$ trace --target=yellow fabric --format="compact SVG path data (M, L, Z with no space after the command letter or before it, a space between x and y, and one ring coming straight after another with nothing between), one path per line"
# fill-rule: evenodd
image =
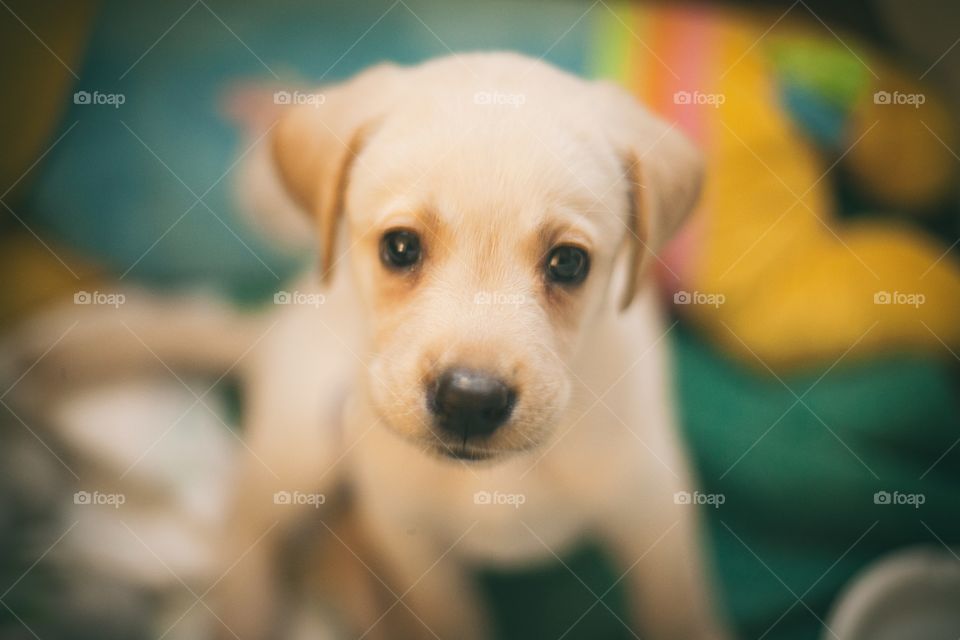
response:
M90 289L90 267L46 238L47 248L6 209L11 208L21 220L29 224L29 212L22 209L18 196L24 193L37 173L43 155L54 141L54 133L69 102L76 83L73 73L79 74L97 3L92 0L75 0L56 4L26 0L7 0L7 7L0 10L6 17L0 21L0 40L9 54L0 58L0 80L7 98L0 102L0 118L5 124L4 150L0 157L0 192L8 192L3 199L7 207L0 207L0 215L7 218L2 222L15 232L6 234L0 246L0 273L6 273L0 305L0 327L14 322L27 312L54 298L70 296L81 289ZM69 269L63 266L51 250L67 262Z
M6 98L0 102L0 121L8 124L5 128L4 151L0 156L0 184L3 192L20 179L15 189L24 189L33 173L23 176L53 141L52 134L64 112L77 80L73 74L79 75L83 51L88 38L97 3L92 0L73 0L61 3L37 2L33 0L7 0L8 9L0 10L6 16L0 22L0 39L8 55L0 56L0 86L4 87ZM9 215L5 208L0 215ZM10 202L9 194L3 201Z
M960 161L953 155L958 147L956 117L936 94L892 68L878 65L877 72L881 77L876 88L914 96L924 96L922 106L878 104L869 96L865 96L855 114L853 131L858 134L871 126L875 127L849 154L845 161L863 189L894 209L914 211L943 200L945 194L954 193Z
M71 269L64 267L55 256L27 232L9 235L0 242L0 273L15 275L4 279L3 294L0 298L0 328L15 323L32 311L56 299L67 299L78 291L96 291L95 271L89 263L66 251L60 246L50 247Z
M73 73L79 74L85 45L87 41L97 3L92 0L74 0L64 3L36 2L32 0L7 0L8 9L0 9L5 16L0 22L0 40L9 54L0 58L0 86L4 87L7 98L0 102L0 118L5 124L4 150L0 157L0 192L9 192L2 198L7 207L0 206L3 224L14 230L0 242L0 273L14 275L5 277L3 295L0 299L0 325L9 324L26 312L55 297L66 297L88 285L89 268L46 238L45 243L66 260L74 274L60 263L55 256L10 213L8 206L24 221L29 221L29 212L22 210L18 199L38 173L43 155L54 142L54 133L68 104L76 82Z
M641 86L640 97L665 111L667 118L689 119L689 108L697 109L693 134L706 153L708 173L695 238L674 270L686 279L672 288L724 296L723 305L689 304L675 307L728 352L750 365L761 367L758 358L776 370L837 359L849 351L851 357L908 348L948 358L960 349L960 272L953 258L942 258L948 247L893 223L880 221L845 224L835 219L829 188L830 162L814 150L780 107L774 75L763 52L761 37L778 16L744 19L710 12L708 34L698 36L712 47L702 63L707 69L690 89L724 95L721 107L673 105L666 99L687 78L642 84L635 81L635 68L599 70L606 75L618 75L628 87ZM902 108L874 109L869 95L870 107L863 109L847 143L865 176L888 187L881 196L913 202L957 167L944 166L943 154L925 155L933 138L905 143L901 120L911 117L911 126L921 126L920 118L952 135L941 108L924 105L915 114L904 114ZM600 42L631 42L630 10L616 6L617 15L600 23ZM654 41L657 29L678 29L669 7L646 9L644 35ZM674 56L697 55L688 49L659 53L668 68L685 67ZM911 160L916 165L905 175L892 175ZM635 54L643 57L643 43L634 43ZM789 18L778 29L791 29Z

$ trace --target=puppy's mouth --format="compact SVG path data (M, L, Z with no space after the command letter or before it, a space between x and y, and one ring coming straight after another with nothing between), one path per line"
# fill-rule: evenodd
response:
M503 452L493 451L486 449L481 449L466 443L447 444L437 439L431 446L433 452L443 458L453 460L465 462L478 462L491 461L503 455Z
M427 450L434 455L442 459L471 463L496 463L518 455L523 455L535 450L538 445L531 441L528 446L516 447L507 447L499 446L495 448L491 448L488 443L475 440L449 439L433 434L427 440Z

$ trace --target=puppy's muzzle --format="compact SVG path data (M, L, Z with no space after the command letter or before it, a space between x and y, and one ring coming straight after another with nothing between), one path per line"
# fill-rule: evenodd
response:
M512 412L516 399L516 392L501 379L484 372L460 368L446 370L428 390L428 404L439 429L461 441L490 435L506 422Z

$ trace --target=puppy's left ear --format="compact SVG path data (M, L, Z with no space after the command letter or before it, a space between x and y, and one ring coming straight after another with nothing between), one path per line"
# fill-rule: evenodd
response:
M620 306L624 310L632 302L649 264L657 259L656 255L679 228L693 209L699 197L703 176L703 161L701 153L675 126L668 125L650 112L625 91L612 83L598 82L610 137L619 155L624 179L627 185L628 224L629 232L625 234L628 256L628 275Z
M344 212L346 192L353 164L373 126L386 111L399 86L400 67L390 64L382 64L365 71L347 82L327 88L317 95L324 98L307 104L294 105L287 108L273 134L273 156L280 178L295 202L312 217L318 231L321 277L329 281L334 261L334 245L338 224Z

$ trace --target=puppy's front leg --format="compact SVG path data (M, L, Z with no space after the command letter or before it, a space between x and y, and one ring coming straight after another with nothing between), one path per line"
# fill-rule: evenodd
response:
M420 626L414 632L416 637L449 640L482 640L490 635L478 594L464 565L454 557L451 546L436 544L421 533L417 534L391 527L387 529L373 525L376 547L380 553L380 565L384 570L383 580L388 584L398 601L395 606L408 608ZM380 623L371 620L371 626Z
M278 547L289 528L325 502L327 496L341 480L345 455L342 438L341 409L351 371L330 341L308 341L297 337L310 334L297 322L284 321L264 342L264 349L250 355L253 360L245 384L246 409L244 443L237 466L234 499L226 519L221 555L221 575L214 596L222 622L241 638L275 637L271 622L276 614L277 594L273 582Z
M220 553L219 568L212 594L218 616L224 627L220 637L227 638L237 636L251 639L276 637L276 616L280 611L276 575L278 552L286 534L316 506L320 509L337 477L336 456L340 446L324 435L333 427L311 412L298 416L277 412L273 420L256 419L248 424L248 441L238 463L234 499L227 515Z
M617 559L625 574L624 579L636 626L654 640L727 640L730 636L718 615L709 571L703 558L702 541L695 505L675 502L674 495L688 490L689 483L665 480L656 487L648 486L632 493L632 497L608 523L607 529Z

